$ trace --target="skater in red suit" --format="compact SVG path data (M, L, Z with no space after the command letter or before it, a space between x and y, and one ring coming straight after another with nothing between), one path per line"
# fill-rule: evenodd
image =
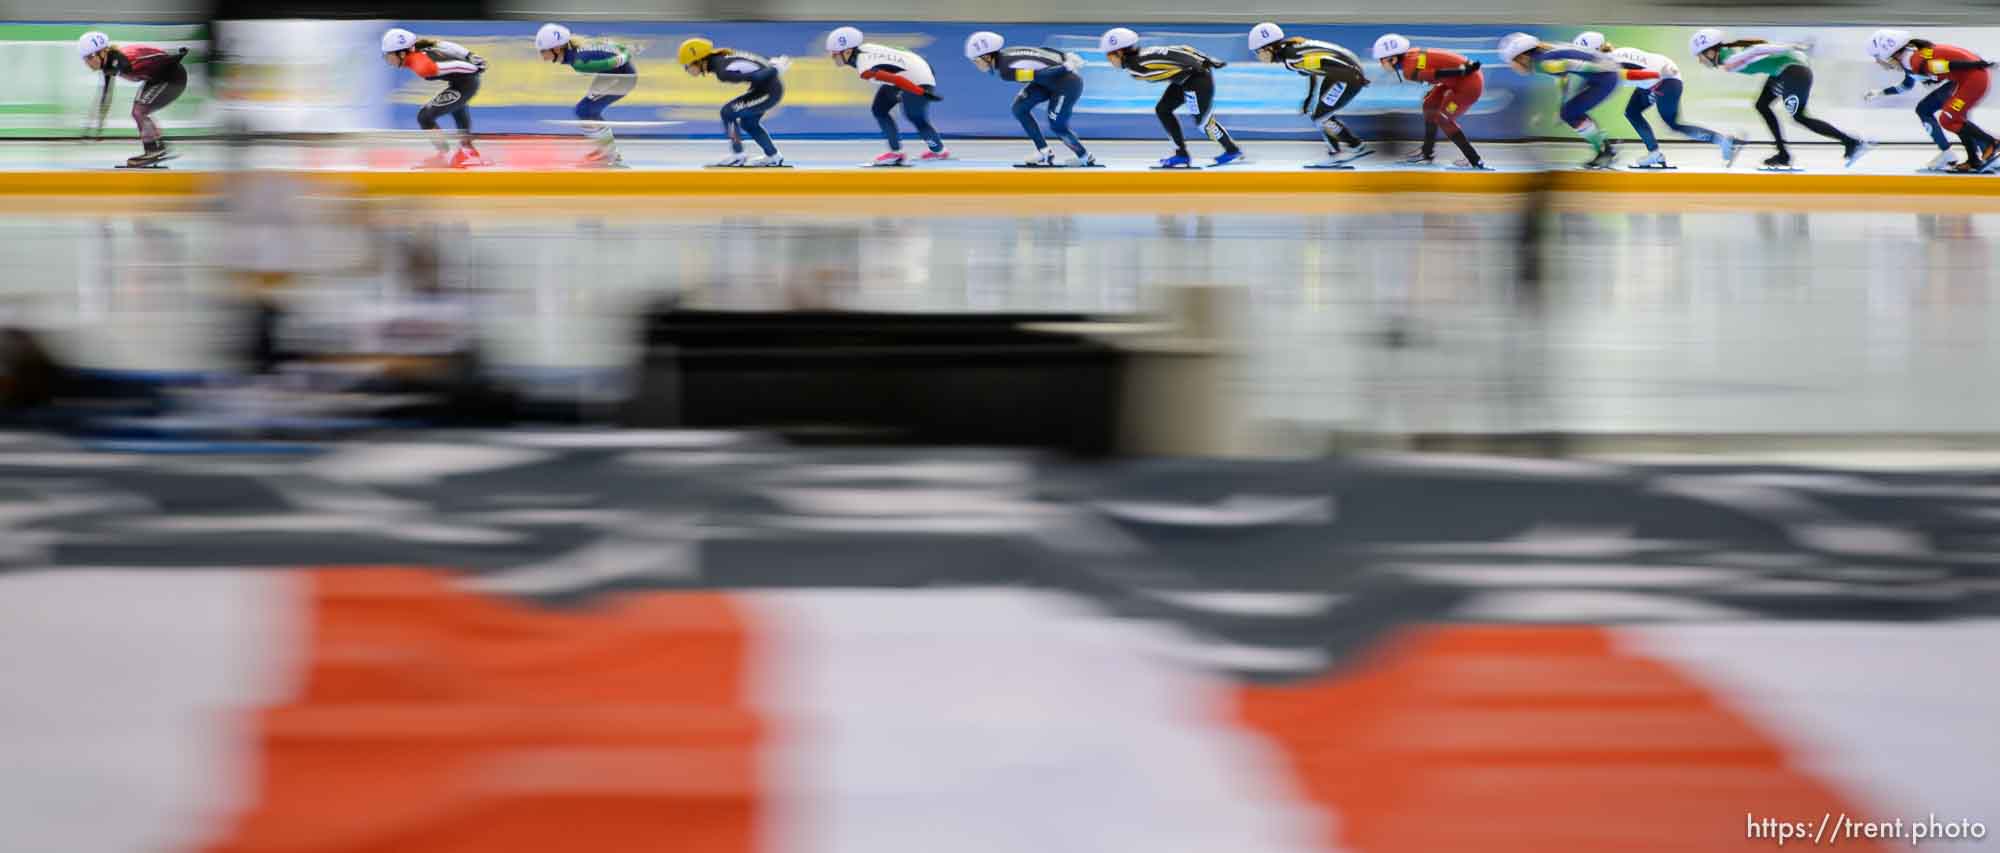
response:
M1413 47L1407 38L1391 33L1379 37L1373 46L1372 55L1385 69L1403 80L1433 83L1421 104L1425 123L1425 137L1421 149L1403 162L1411 164L1427 164L1433 162L1436 142L1440 131L1462 152L1464 158L1455 164L1458 168L1483 170L1487 168L1457 122L1483 94L1484 80L1480 62L1450 51Z
M173 52L145 45L112 45L105 33L93 31L83 34L78 41L79 54L87 67L102 74L103 80L91 135L100 134L109 109L114 80L120 78L141 84L141 89L134 98L131 114L140 134L142 153L127 160L127 167L154 167L175 156L168 151L159 128L152 115L175 101L186 88L188 78L182 63L187 51L183 48Z
M436 154L421 165L426 168L486 166L493 164L479 153L473 143L471 118L467 104L477 95L486 60L453 42L418 37L409 31L398 28L389 30L382 36L381 47L385 60L392 66L407 68L424 79L442 81L446 85L418 113L418 124L425 130L438 131L438 116L450 115L461 133L458 151L452 153L450 144L442 134L435 134Z
M1940 81L1937 89L1925 101L1925 105L1936 104L1935 122L1943 131L1957 133L1968 154L1968 159L1950 169L1959 172L1990 172L2000 169L2000 161L1994 137L1969 120L1969 112L1982 101L1989 85L1989 69L1994 65L1969 49L1914 38L1906 31L1884 29L1873 33L1868 47L1871 56L1884 65L1905 73L1904 90L1917 79ZM1869 100L1880 94L1899 92L1899 87L1868 93Z

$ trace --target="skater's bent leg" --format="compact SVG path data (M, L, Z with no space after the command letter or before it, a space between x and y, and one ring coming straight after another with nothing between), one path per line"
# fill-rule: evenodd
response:
M1221 126L1214 113L1213 104L1215 89L1212 75L1202 74L1189 81L1195 95L1198 116L1197 122L1207 136L1222 146L1225 152L1235 153L1240 150L1227 130Z
M891 86L879 86L871 107L871 112L875 118L890 151L901 151L900 133L891 115L891 111L899 101L899 90Z
M1679 108L1684 86L1681 80L1677 79L1663 80L1654 88L1652 97L1660 116L1669 128L1693 140L1703 142L1714 142L1720 139L1720 135L1704 127L1681 122Z
M1436 123L1426 127L1426 150L1433 146L1438 131L1443 130L1445 134L1459 150L1468 163L1475 166L1481 165L1483 161L1453 117L1441 112Z
M720 116L727 142L732 153L742 154L744 150L741 139L743 132L748 129L743 127L744 114L741 108L742 97L727 103L720 109Z
M1078 157L1087 156L1086 148L1071 128L1070 119L1076 103L1080 99L1083 89L1083 83L1080 77L1072 75L1064 81L1049 105L1048 111L1049 129L1056 136Z
M1936 88L1914 107L1921 124L1940 150L1949 150L1950 146L1949 140L1936 115L1943 110L1957 88L1956 81L1947 81Z
M928 119L929 98L924 95L904 91L900 93L904 114L925 142L930 151L937 152L945 149L941 136Z
M748 134L766 156L776 156L777 149L771 136L761 123L764 111L758 110L745 113L740 116L738 123L744 133ZM740 147L735 150L740 151Z
M1355 134L1337 117L1329 116L1327 120L1337 129L1336 139L1343 144L1353 147L1360 147L1364 142Z
M1647 90L1638 90L1631 95L1624 112L1625 117L1632 126L1642 142L1649 152L1658 151L1658 143L1649 123L1645 119L1644 114L1652 100Z
M1779 89L1776 77L1768 78L1753 105L1764 122L1780 155L1788 156L1788 150L1775 112L1772 108L1772 103L1777 99Z
M1839 141L1844 145L1853 146L1857 140L1830 124L1809 114L1809 105L1814 75L1808 67L1801 65L1787 66L1778 76L1784 93L1784 104L1797 123L1818 135Z
M575 110L576 117L585 123L581 128L600 151L610 150L614 143L612 131L602 120L604 110L611 104L622 98L623 95L588 95L577 103Z
M1156 105L1156 115L1163 127L1174 144L1176 153L1182 155L1188 154L1185 140L1177 114L1178 110L1185 102L1185 90L1180 84L1170 84Z
M1040 87L1031 85L1021 89L1011 104L1010 111L1022 128L1033 145L1039 150L1047 148L1047 142L1038 123L1032 114L1033 109L1049 98L1049 93Z

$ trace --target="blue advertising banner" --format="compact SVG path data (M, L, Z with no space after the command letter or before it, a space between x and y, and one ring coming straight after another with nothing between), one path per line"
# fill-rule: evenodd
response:
M879 133L868 107L878 84L859 80L854 69L834 65L821 50L831 23L604 23L574 25L579 36L608 38L638 46L639 87L604 115L613 121L676 121L682 124L621 134L720 138L719 108L743 87L689 76L677 64L674 52L682 39L700 35L723 47L794 59L785 76L786 99L764 122L780 137L873 137ZM1084 56L1085 93L1075 108L1074 126L1085 139L1164 139L1153 109L1163 87L1139 81L1108 64L1097 48L1099 33L1113 25L872 22L864 29L868 40L917 52L932 65L943 100L932 107L932 120L946 137L1017 137L1022 134L1008 107L1020 86L979 71L962 55L963 40L975 30L994 30L1016 45L1042 45ZM573 108L588 87L590 77L541 61L531 41L539 22L413 22L397 23L421 35L456 41L488 59L488 68L472 110L479 132L545 133L557 130L549 121L574 119ZM1138 29L1143 44L1190 44L1230 64L1217 72L1217 114L1232 133L1248 139L1317 138L1299 111L1307 86L1305 78L1278 65L1259 62L1246 48L1246 26L1156 25ZM1399 31L1419 46L1451 49L1488 63L1485 96L1461 121L1474 138L1514 138L1523 135L1521 104L1532 81L1503 68L1494 51L1505 26L1300 25L1288 33L1340 43L1366 59L1372 42L1384 32ZM1425 85L1401 82L1369 61L1372 82L1342 114L1363 136L1384 135L1393 121L1403 137L1413 134ZM438 86L398 71L387 94L395 127L414 128L416 111Z

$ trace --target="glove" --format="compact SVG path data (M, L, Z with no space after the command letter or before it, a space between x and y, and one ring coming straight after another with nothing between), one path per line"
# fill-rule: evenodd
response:
M1075 53L1065 53L1064 57L1063 66L1072 73L1080 72L1085 63L1084 59L1079 55Z
M1864 102L1868 102L1876 100L1884 95L1883 91L1871 89L1864 92L1863 98Z
M1226 67L1228 64L1226 61L1210 59L1208 64L1211 69L1218 69Z
M770 60L770 65L782 73L788 68L792 61L789 56L781 55Z
M1482 63L1477 60L1470 60L1464 67L1464 73L1468 75L1478 71L1482 68Z
M930 101L934 102L944 100L941 96L930 90L926 90L923 94L923 97Z

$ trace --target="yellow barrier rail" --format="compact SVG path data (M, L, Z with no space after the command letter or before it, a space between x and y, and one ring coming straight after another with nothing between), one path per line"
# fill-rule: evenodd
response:
M1971 177L1904 175L1720 173L1690 172L1665 175L1610 171L1504 172L1346 171L1229 171L1205 172L935 169L881 170L743 170L506 171L332 171L299 173L357 193L391 196L472 195L543 196L607 195L737 197L751 195L978 195L1207 194L1266 195L1408 193L1510 194L1539 189L1553 192L1788 196L1809 195L1886 196L1975 199L2000 211L2000 181ZM0 195L191 195L209 192L220 173L169 172L0 171Z

